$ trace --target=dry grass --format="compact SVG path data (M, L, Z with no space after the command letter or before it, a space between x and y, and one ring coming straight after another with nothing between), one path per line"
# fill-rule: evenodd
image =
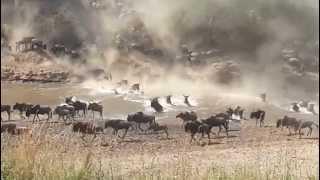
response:
M122 153L112 151L110 148L101 146L96 140L95 143L83 143L77 135L64 132L58 134L50 133L46 130L38 127L32 137L28 136L13 137L6 134L2 134L1 152L1 174L2 178L7 180L14 179L29 180L33 179L37 180L48 179L56 180L63 179L77 180L82 179L174 179L180 180L207 179L236 180L267 179L281 179L285 180L294 179L316 179L316 164L318 160L312 160L302 158L315 156L315 144L307 144L302 148L292 151L292 147L280 143L267 146L260 146L252 148L247 146L237 148L219 149L216 147L200 147L199 151L189 151L185 149L181 149L173 152L161 153L157 153L157 150L143 151L131 154L126 151ZM119 144L115 143L111 146L116 146ZM113 148L124 148L120 146Z

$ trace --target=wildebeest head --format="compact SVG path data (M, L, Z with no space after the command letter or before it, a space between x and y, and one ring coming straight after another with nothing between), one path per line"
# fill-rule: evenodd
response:
M17 103L13 105L13 110L18 110L19 109L19 105L20 106L22 105L19 103Z
M65 103L69 104L70 105L74 103L75 103L75 102L77 98L74 96L69 96L71 97L66 97L65 99Z
M190 120L192 121L197 120L197 114L193 111L189 112L182 112L177 115L176 118L180 118L185 121Z
M127 117L127 121L129 121L129 122L133 121L134 117L134 114L129 114Z
M180 112L180 113L176 115L176 118L183 118L184 117L184 113Z
M226 114L232 115L233 113L233 109L229 107L226 112L228 113Z

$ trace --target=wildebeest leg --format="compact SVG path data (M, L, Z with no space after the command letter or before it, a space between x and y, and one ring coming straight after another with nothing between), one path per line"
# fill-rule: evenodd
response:
M36 114L36 115L39 122L40 122L40 120L39 113Z
M195 133L191 133L191 135L190 144L191 144L194 138Z
M36 116L36 114L35 114L33 119L33 123L34 123Z
M92 109L93 121L94 119L94 111Z
M18 112L20 113L20 118L25 119L24 115L23 117L23 112L22 111Z
M263 120L259 119L260 125L261 128L262 126L262 121Z
M200 139L202 139L204 136L204 131L202 131L201 134L202 134Z
M10 117L11 115L10 111L7 111L8 117L9 122L10 121Z
M128 130L129 129L125 129L125 131L122 137L123 140L126 135Z
M100 111L100 115L101 119L103 119L103 115L102 111Z
M228 128L226 124L224 127L225 128L227 137L228 137Z
M64 114L62 118L64 122L66 125L66 116Z
M301 138L301 129L300 127L298 134L299 132L299 138Z
M92 139L91 142L94 141L94 140L97 136L95 131Z
M81 135L81 139L85 142L88 142L84 139L85 135L84 133L80 133L83 135Z
M219 136L219 135L221 131L222 127L221 129L221 126L219 126L219 130L217 134L218 138Z
M309 130L308 135L310 135L311 137L312 131L312 127L309 127Z
M207 132L208 138L208 144L210 144L210 131Z
M167 138L168 140L169 138L168 130L166 129L164 130Z
M291 136L291 128L289 126L288 130L289 128L289 136Z
M47 121L49 121L50 117L50 113L49 111L47 115L48 115Z
M139 130L143 132L144 131L141 127L141 123L138 123L138 126Z

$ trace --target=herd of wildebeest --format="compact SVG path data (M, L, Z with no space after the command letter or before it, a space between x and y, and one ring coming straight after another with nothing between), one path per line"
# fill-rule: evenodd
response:
M90 102L79 100L73 96L65 98L65 102L57 106L53 109L50 107L37 104L17 103L12 106L8 105L1 105L1 113L6 112L8 116L8 122L4 123L1 123L1 133L6 132L13 135L17 135L32 131L27 127L20 127L15 123L10 121L11 112L18 111L22 119L33 117L32 122L40 121L39 115L47 115L46 123L50 121L55 114L59 122L62 119L65 125L72 125L72 132L82 133L82 138L87 134L92 134L95 138L98 133L105 133L104 129L111 128L113 129L113 134L118 136L118 131L123 130L124 132L121 138L125 138L128 130L131 129L142 132L157 133L165 133L167 138L169 137L168 130L168 126L163 124L161 126L156 120L156 116L146 114L142 112L133 113L128 115L126 120L118 119L103 119L103 105L98 102ZM217 135L217 137L223 128L228 138L229 122L235 120L231 118L235 115L242 120L247 120L243 117L244 109L238 106L235 109L229 108L224 112L213 115L205 119L199 119L195 111L187 111L179 113L175 116L183 121L182 125L185 132L191 135L190 143L195 139L195 134L199 133L202 139L206 134L210 142L210 135L213 127L219 128ZM277 128L281 128L285 127L289 129L289 135L292 135L291 130L293 129L295 133L299 133L300 138L302 134L301 130L307 128L309 129L307 136L312 134L312 125L319 126L312 121L307 121L299 120L293 117L284 116L283 118L277 120L276 125ZM256 119L256 126L264 127L265 111L258 109L258 110L250 113L250 119ZM94 113L98 112L103 122L104 126L99 126L93 121L85 121L88 111L92 111L92 116L94 121ZM140 127L144 124L144 128Z

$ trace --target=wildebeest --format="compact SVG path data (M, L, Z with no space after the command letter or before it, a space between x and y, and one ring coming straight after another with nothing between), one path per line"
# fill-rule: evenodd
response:
M315 122L311 121L303 121L305 122L299 121L299 129L298 127L299 131L299 136L301 139L301 130L305 128L308 128L309 130L307 134L307 136L308 136L312 134L312 129L313 131L312 127L313 125L317 127L318 128L319 128L319 124L318 126Z
M191 135L190 144L194 139L194 137L196 133L200 133L202 134L201 138L205 135L203 134L207 134L209 142L210 142L210 129L209 125L208 125L204 123L202 123L198 121L189 121L185 123L184 128L185 132L190 133Z
M129 122L122 120L117 119L113 120L107 120L105 123L105 124L104 128L108 128L109 127L113 128L113 133L114 135L118 135L118 130L122 129L126 130L125 131L122 137L121 137L122 139L126 136L127 132L132 126L133 125Z
M97 112L99 112L101 118L103 118L103 106L101 104L94 102L90 102L88 108L88 110L91 110L93 115L93 120L94 118L94 114L95 110Z
M197 119L197 114L193 111L190 112L186 111L187 112L182 112L177 115L176 114L176 118L180 118L183 120L183 124L184 123L188 121L196 121Z
M219 130L217 134L219 136L220 133L223 126L225 129L227 137L228 135L229 124L228 119L229 119L228 116L221 116L217 115L219 116L212 116L206 119L202 120L201 121L201 122L207 124L208 126L209 124L210 132L212 127L219 127Z
M163 108L161 104L160 104L158 100L159 99L157 96L155 99L154 97L151 101L151 107L157 111L155 112L159 112L157 113L163 112Z
M72 124L72 130L73 132L77 132L82 134L82 139L84 138L85 134L92 134L94 135L92 140L94 140L96 137L97 132L98 128L94 123L90 122L76 122Z
M159 124L155 122L153 123L152 123L148 129L149 130L151 130L155 132L163 131L166 135L167 139L169 136L168 131L168 127L165 125L159 125Z
M149 124L150 127L151 123L154 123L155 121L155 116L149 115L147 115L142 112L136 112L138 113L130 114L127 116L127 121L129 122L133 122L137 123L138 127L141 131L145 131L141 128L141 124Z
M175 105L173 104L171 99L172 95L168 95L166 98L166 102L171 105Z
M282 130L284 126L285 127L289 129L289 135L291 135L291 128L294 128L295 133L299 128L299 122L296 118L285 116L284 117L284 118L277 120L276 125L277 128L281 127Z
M137 84L133 84L131 87L131 90L135 91L139 91L140 89L140 84L139 83L135 83Z
M31 128L18 126L14 123L9 123L7 124L1 124L1 133L7 132L8 133L12 135L13 135L30 134L31 136L32 130L30 129Z
M9 105L1 105L1 113L2 115L2 112L6 112L8 117L8 120L10 120L11 112L11 106ZM2 120L2 116L1 115L1 120Z
M234 115L239 116L240 120L243 119L243 114L244 110L239 107L241 106L237 106L233 111L233 109L229 107L226 112L230 117L231 120L238 120L239 119L234 119L233 116Z
M298 103L293 103L292 106L293 111L298 112L300 112L300 106L299 108Z
M113 89L115 94L118 95L120 94L117 89Z
M308 106L309 102L307 101L302 101L298 103L300 107L308 108Z
M260 97L263 102L267 102L266 101L267 94L266 93L262 93L261 95L260 93Z
M256 126L258 125L258 121L260 122L260 126L261 128L262 124L264 124L265 113L266 115L265 111L261 110L258 110L254 112L251 112L250 117L252 119L256 119Z
M33 123L36 117L37 117L40 122L40 119L39 114L43 115L46 114L48 115L47 122L51 117L52 119L52 111L50 107L49 106L45 106L35 105L33 107L29 108L26 112L26 117L28 117L29 118L31 114L34 114Z
M70 97L66 97L65 102L66 103L73 106L75 108L75 112L79 115L79 111L82 111L83 113L83 115L85 118L88 106L89 103L85 102L86 101L77 100L76 97L72 96Z
M73 121L75 116L75 111L74 107L66 104L61 104L63 105L60 105L55 108L53 113L58 115L58 120L60 120L61 116L64 121L69 120L72 118Z
M15 132L16 135L27 134L32 135L32 129L31 129L27 127L16 127Z
M234 112L234 110L233 109L229 107L226 112L226 113L231 117Z
M315 104L311 103L308 105L308 106L307 110L313 114L316 115L318 114L316 113L314 108Z
M187 106L191 107L192 106L189 101L189 96L185 96L184 94L184 102Z
M17 125L14 123L10 123L6 124L1 124L1 133L6 132L8 132L10 134L15 134L16 129Z
M237 115L239 115L240 119L244 119L243 118L244 109L243 109L239 106L238 105L234 111L234 114Z
M13 105L13 110L15 110L19 111L19 113L21 117L22 118L26 118L24 117L23 116L23 112L25 112L34 105L27 103L15 103L17 104Z

